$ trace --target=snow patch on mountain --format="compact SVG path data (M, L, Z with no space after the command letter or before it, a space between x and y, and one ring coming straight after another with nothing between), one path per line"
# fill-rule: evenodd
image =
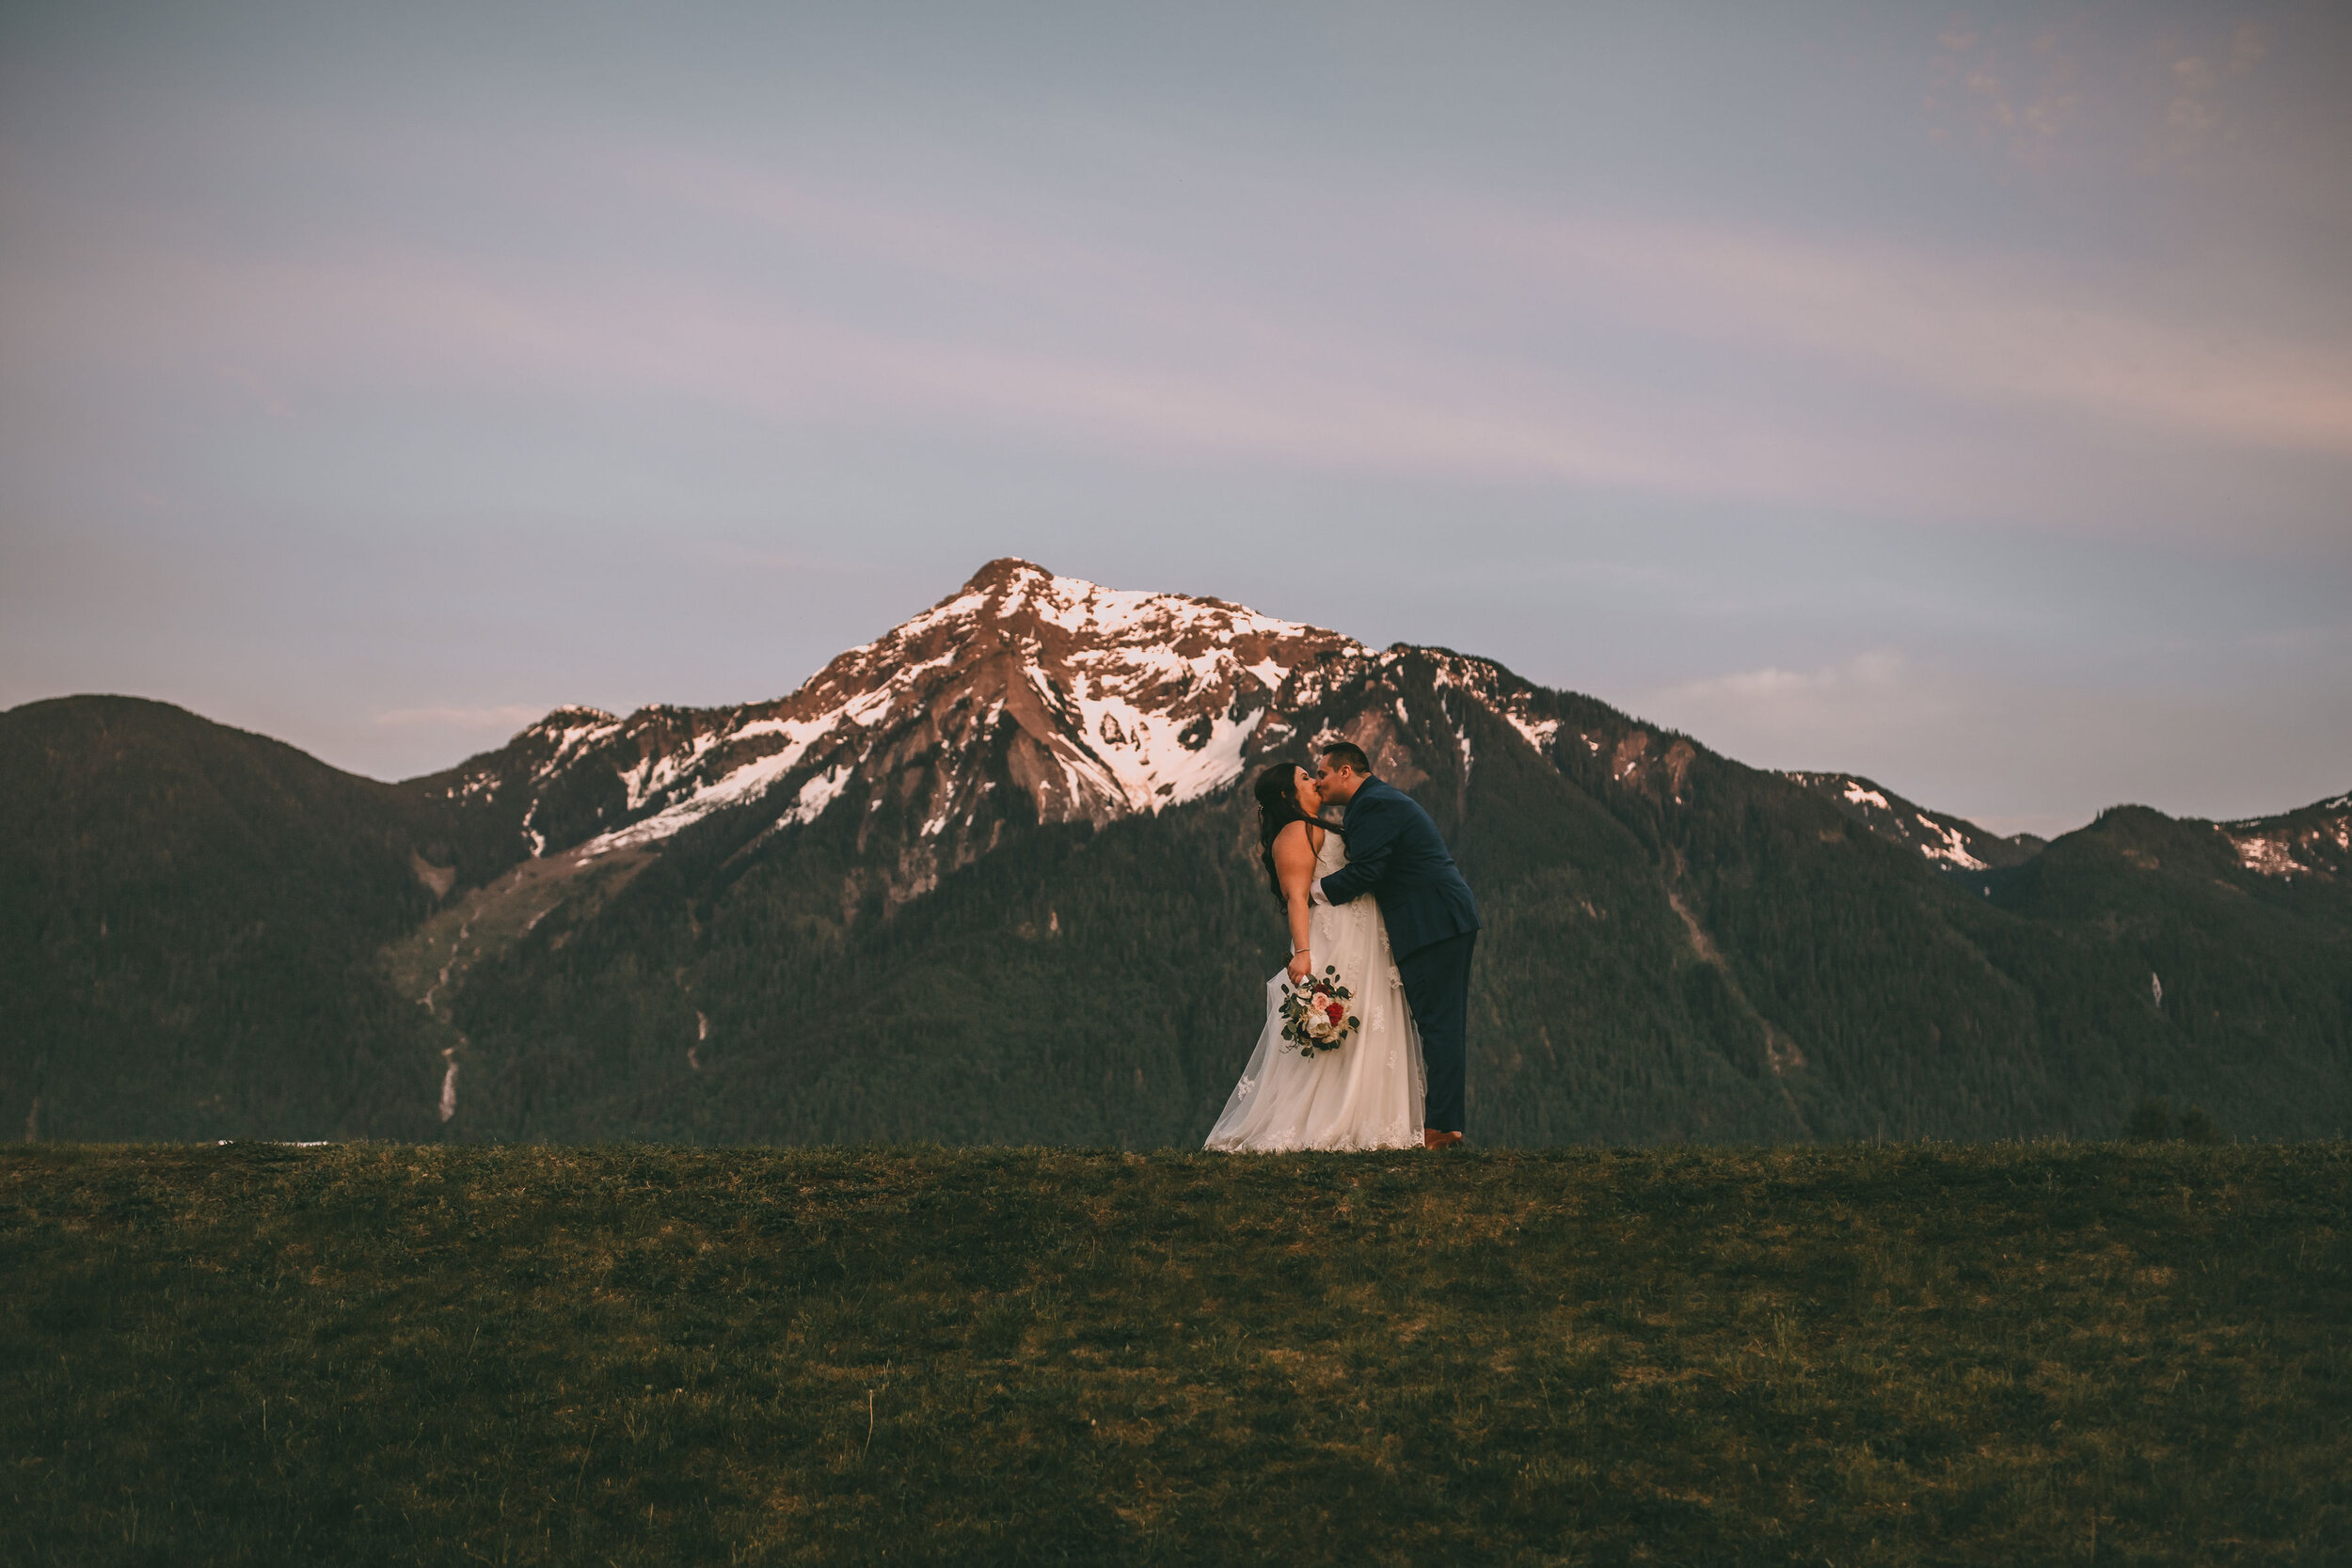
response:
M2241 863L2248 870L2268 876L2290 876L2308 869L2296 860L2285 844L2279 839L2258 835L2229 835Z
M544 740L548 748L546 759L534 769L533 778L541 780L550 777L577 756L619 734L623 722L613 715L591 708L559 708L524 734Z
M599 855L668 838L718 810L750 801L789 772L803 748L789 746L728 770L711 782L698 785L683 799L637 822L596 837L586 847L588 854Z
M845 788L853 774L849 767L835 767L812 777L804 783L797 793L793 803L779 819L779 826L804 824L817 820Z
M1532 721L1506 710L1500 715L1508 723L1539 752L1547 752L1561 725L1558 720ZM1593 745L1596 750L1598 744L1596 740Z
M1562 725L1557 719L1537 719L1530 707L1531 689L1523 684L1509 680L1502 667L1487 660L1446 654L1438 658L1431 679L1441 692L1460 689L1515 730L1540 755L1548 756ZM1467 735L1460 737L1466 760L1470 752ZM1588 739L1588 743L1597 751L1598 742ZM1384 661L1395 657L1384 654Z
M1876 836L1915 850L1931 863L1951 870L1976 872L2020 863L2041 849L2039 839L2004 838L1961 819L1931 813L1866 779L1851 775L1790 770L1782 775L1828 800Z
M1921 854L1932 861L1940 861L1958 869L1975 871L1988 869L1987 863L1969 852L1964 835L1958 827L1936 822L1923 813L1915 813L1916 820L1931 837L1919 845Z
M1266 715L1263 707L1240 720L1202 715L1180 725L1175 720L1149 713L1125 698L1076 698L1075 703L1093 768L1088 782L1134 811L1155 811L1209 794L1239 778L1247 745Z
M2238 819L2214 824L2215 831L2226 838L2245 869L2271 877L2313 876L2328 879L2352 874L2352 794L2345 794L2277 816Z

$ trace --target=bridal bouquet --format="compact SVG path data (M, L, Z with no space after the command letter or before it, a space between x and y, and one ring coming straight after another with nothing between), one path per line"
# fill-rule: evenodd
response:
M1361 1022L1349 1009L1352 991L1340 982L1336 966L1327 966L1323 974L1290 990L1281 1004L1282 1039L1304 1057L1311 1058L1318 1052L1333 1052L1347 1042Z

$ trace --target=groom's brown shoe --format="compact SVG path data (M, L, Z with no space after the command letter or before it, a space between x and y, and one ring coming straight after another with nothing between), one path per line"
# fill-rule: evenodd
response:
M1449 1132L1431 1129L1424 1129L1425 1148L1432 1149L1461 1147L1465 1135L1459 1131Z

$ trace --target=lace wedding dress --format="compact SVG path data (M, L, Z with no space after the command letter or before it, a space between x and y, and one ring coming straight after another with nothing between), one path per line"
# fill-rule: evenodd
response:
M1232 1151L1346 1150L1422 1147L1425 1077L1422 1048L1376 901L1366 895L1338 908L1316 903L1311 911L1310 954L1316 973L1332 964L1353 994L1351 1005L1362 1026L1340 1050L1305 1057L1281 1038L1280 1006L1288 989L1286 971L1268 981L1266 1021L1242 1077L1205 1142L1207 1149ZM1337 832L1326 832L1313 874L1317 880L1345 864L1343 840Z

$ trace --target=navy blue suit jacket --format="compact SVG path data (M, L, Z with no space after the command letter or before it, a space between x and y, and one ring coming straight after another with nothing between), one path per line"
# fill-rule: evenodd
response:
M1451 937L1482 928L1475 901L1431 817L1416 800L1374 776L1365 780L1348 804L1342 825L1349 863L1321 880L1323 895L1331 904L1344 904L1364 894L1373 894L1382 912L1393 952L1401 957Z

